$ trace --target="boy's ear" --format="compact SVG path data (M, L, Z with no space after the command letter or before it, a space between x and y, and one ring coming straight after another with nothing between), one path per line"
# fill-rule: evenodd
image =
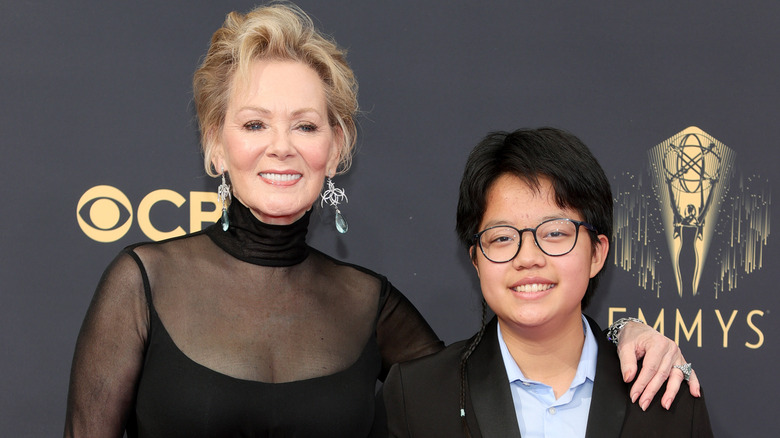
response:
M609 239L604 235L601 234L597 236L598 240L594 246L590 272L590 278L592 278L602 270L606 261L609 249Z
M477 250L476 245L471 245L468 250L468 254L472 264L476 271L478 276L480 275L478 264L477 265L476 253L475 251Z

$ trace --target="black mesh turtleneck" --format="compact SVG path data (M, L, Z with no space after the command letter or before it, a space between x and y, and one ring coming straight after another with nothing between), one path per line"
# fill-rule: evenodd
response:
M258 221L247 208L235 201L230 209L230 229L225 233L219 224L194 235L158 243L143 244L126 249L109 266L99 284L79 335L72 371L66 427L80 436L119 436L126 427L129 436L317 436L321 437L368 436L374 416L374 390L377 379L383 379L390 365L439 350L443 346L411 304L379 274L328 257L305 244L309 213L289 226L269 226Z
M300 263L305 259L309 252L309 248L305 243L311 211L310 209L302 218L290 225L269 225L258 220L247 207L235 199L228 208L229 226L228 231L223 231L221 227L211 227L206 230L207 234L219 247L240 260L259 265L275 267L290 266Z

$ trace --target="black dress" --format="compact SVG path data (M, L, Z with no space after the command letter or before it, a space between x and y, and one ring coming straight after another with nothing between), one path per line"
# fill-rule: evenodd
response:
M258 222L247 208L235 201L229 211L231 226L225 233L218 223L197 234L158 243L139 244L123 251L105 271L88 311L77 343L69 388L66 436L120 436L125 429L129 437L302 437L369 437L375 415L374 396L377 379L383 380L391 364L439 351L443 345L409 301L382 276L352 264L342 263L306 245L305 240L310 213L290 226L274 226Z

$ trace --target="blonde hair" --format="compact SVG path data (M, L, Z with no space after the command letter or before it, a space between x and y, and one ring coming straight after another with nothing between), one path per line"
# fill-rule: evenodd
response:
M222 27L213 34L209 49L201 65L195 72L193 80L194 101L198 118L205 169L210 176L219 174L212 164L217 142L217 137L223 128L229 98L236 76L247 78L251 62L262 59L289 60L304 63L317 72L323 83L325 91L329 122L331 126L339 126L343 134L343 143L340 150L339 173L346 171L350 166L357 133L355 118L358 110L356 77L346 61L346 51L338 47L332 39L323 35L315 28L311 19L305 12L295 5L278 3L256 8L246 14L232 12L228 14Z

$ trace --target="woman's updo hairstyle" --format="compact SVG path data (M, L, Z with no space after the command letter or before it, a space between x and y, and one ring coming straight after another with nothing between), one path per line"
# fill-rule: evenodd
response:
M285 60L302 62L317 72L323 83L326 96L329 122L331 126L339 126L344 135L340 153L339 172L345 172L350 166L357 133L355 118L358 110L357 97L357 83L353 72L346 61L346 51L338 47L333 40L318 32L309 16L297 6L284 3L276 3L266 6L258 7L246 14L232 12L228 14L222 27L214 33L209 49L201 65L195 72L193 80L193 91L201 138L201 144L206 172L212 176L217 176L221 169L214 169L212 164L218 137L223 129L230 93L236 88L233 81L248 80L250 65L257 60Z

